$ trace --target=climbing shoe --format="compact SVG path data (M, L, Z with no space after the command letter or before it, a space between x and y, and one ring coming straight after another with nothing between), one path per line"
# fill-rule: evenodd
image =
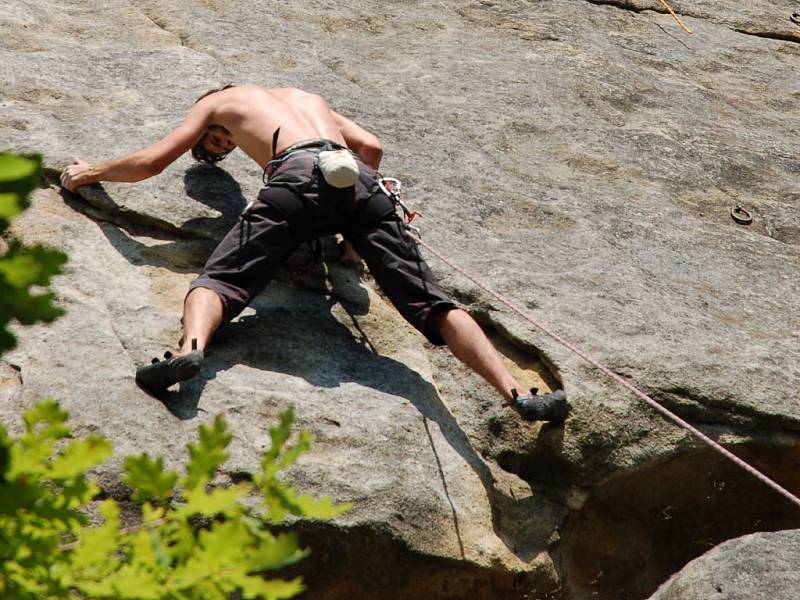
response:
M559 390L539 396L537 388L531 388L529 396L520 396L516 389L512 389L513 403L515 407L524 419L531 421L547 421L553 424L561 424L566 418L570 408L564 390Z
M196 341L193 339L192 346L193 350L188 354L180 356L174 356L169 351L164 354L164 360L153 358L151 364L138 368L136 374L136 382L143 388L152 393L160 393L176 383L190 379L199 373L204 356L203 351L196 349Z

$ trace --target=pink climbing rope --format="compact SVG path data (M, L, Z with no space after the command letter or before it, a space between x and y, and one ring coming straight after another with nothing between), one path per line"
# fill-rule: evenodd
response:
M466 272L422 240L416 231L410 229L418 243L441 261L499 301L525 320L574 353L611 379L631 392L651 406L665 417L684 429L744 470L782 495L800 508L800 498L799 498L758 470L710 438L693 426L663 406L644 392L624 378L615 373L539 322L502 295Z

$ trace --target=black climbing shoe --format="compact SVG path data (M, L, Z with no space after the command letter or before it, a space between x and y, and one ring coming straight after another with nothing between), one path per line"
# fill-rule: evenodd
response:
M163 362L156 358L152 359L152 364L138 368L136 374L136 382L147 391L158 394L176 383L190 379L199 373L204 356L203 351L195 349L197 343L193 340L193 350L188 354L181 356L174 356L169 352L165 352Z
M553 392L542 395L537 395L538 390L532 387L530 396L520 396L515 389L511 390L515 407L520 413L524 419L531 421L547 421L553 424L560 424L566 419L570 407L567 401L565 392L562 390L557 390Z

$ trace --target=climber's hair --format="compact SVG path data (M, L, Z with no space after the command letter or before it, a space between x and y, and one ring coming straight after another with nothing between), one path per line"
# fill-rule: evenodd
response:
M212 89L206 92L200 96L195 100L195 104L204 98L212 94L228 89L235 87L234 84L227 84L222 87Z

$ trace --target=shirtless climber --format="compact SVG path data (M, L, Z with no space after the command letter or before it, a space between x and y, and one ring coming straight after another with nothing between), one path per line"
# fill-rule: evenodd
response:
M365 261L374 278L404 318L435 345L447 344L453 354L494 386L526 419L563 422L569 409L563 390L543 395L517 395L521 387L503 363L502 358L474 320L450 300L439 287L387 195L380 188L376 174L383 154L378 138L330 108L322 97L296 89L268 89L247 85L212 90L197 100L184 121L171 133L153 145L120 158L92 165L79 160L64 169L60 181L68 191L100 181L136 182L157 175L189 149L196 160L211 163L221 160L237 146L264 169L268 180L265 188L211 255L198 278L191 285L184 304L182 345L176 356L137 369L136 382L156 394L176 383L194 377L200 370L204 350L216 329L239 314L267 284L283 261L301 242L339 232Z

